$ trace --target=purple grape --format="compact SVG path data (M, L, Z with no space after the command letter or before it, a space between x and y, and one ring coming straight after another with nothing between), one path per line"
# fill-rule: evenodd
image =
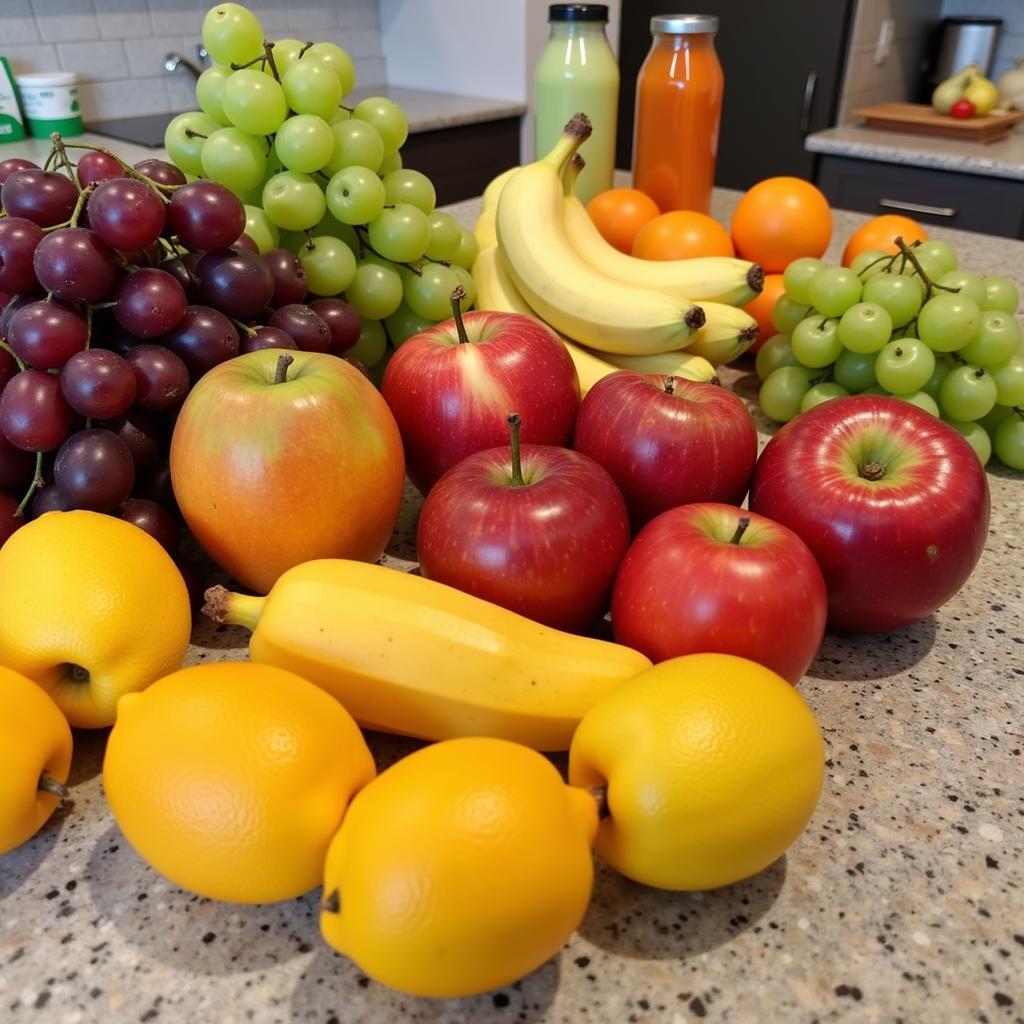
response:
M186 178L183 172L173 164L157 159L146 159L135 164L134 169L161 185L170 186L186 185Z
M259 248L255 241L247 234L243 232L232 245L232 249L243 250L259 254Z
M168 412L179 408L188 393L190 382L189 371L183 360L174 352L162 345L142 344L132 349L127 356L127 362L135 375L135 405L141 409L153 412Z
M159 462L145 476L136 487L136 496L150 500L165 508L169 509L176 517L180 514L174 494L169 464L165 462Z
M119 323L130 332L142 338L152 338L166 333L175 327L183 316L187 303L184 290L174 276L160 269L142 268L124 277L119 284L114 296L114 315Z
M151 186L136 179L123 177L102 182L90 196L86 204L91 229L112 248L123 250L141 250L153 244L164 228L166 205Z
M38 284L33 266L33 256L44 235L40 227L28 219L8 216L0 220L0 288L15 295L21 295L38 290Z
M20 158L10 158L0 162L0 185L1 187L9 176L16 171L26 169L38 169L38 165L28 160Z
M290 335L300 350L318 352L327 352L331 347L332 338L330 328L309 306L298 304L289 304L276 310L269 319L268 325L283 330Z
M166 425L159 417L133 407L124 414L101 424L107 429L118 435L127 446L131 454L137 474L155 465L166 438Z
M184 256L168 259L159 264L159 268L170 274L175 278L182 287L189 303L199 302L201 298L199 280L196 274L196 267L202 255L201 253L188 253Z
M91 347L97 347L107 349L123 357L133 347L141 340L126 329L115 319L112 308L105 309L96 309L93 314Z
M206 306L189 305L180 322L172 331L160 338L160 343L173 351L184 361L192 378L196 379L213 367L238 354L239 344L238 332L232 322L222 313Z
M249 319L261 315L268 305L273 294L274 282L269 268L261 255L242 250L233 252L208 252L200 260L196 269L204 302L228 315L241 319Z
M230 190L212 181L199 180L175 189L167 211L167 226L187 249L208 251L225 248L235 242L245 229L246 215L242 203Z
M102 428L88 428L76 432L67 439L58 451L54 465L54 484L74 508L106 513L122 504L130 494L135 480L135 468L130 449L116 433Z
M119 161L110 154L98 151L88 151L77 161L76 174L79 182L83 187L106 180L125 176L125 172Z
M33 260L33 266L40 285L57 297L71 302L88 303L98 302L107 297L114 287L117 277L117 267L112 250L91 231L83 228L64 228L47 235L36 248Z
M289 250L279 248L270 250L263 256L274 279L274 291L270 305L276 308L294 303L301 303L306 297L308 290L306 275L298 256Z
M112 351L97 348L80 352L72 356L65 365L60 376L61 390L70 407L83 416L103 420L111 419L124 413L134 402L136 391L135 376L128 362Z
M55 511L70 511L73 507L70 502L52 482L37 489L28 505L28 519L35 519L48 512Z
M41 301L46 297L42 294L29 294L15 298L6 304L0 316L0 339L6 338L9 330L10 321L18 310L37 301Z
M0 392L8 381L18 372L19 368L14 356L4 348L0 348Z
M368 380L371 380L369 371L365 364L360 360L352 357L342 357L344 361L352 366Z
M246 333L242 334L239 350L240 354L267 349L289 349L296 350L298 346L293 338L283 330L272 326L258 326L252 334Z
M336 298L320 298L310 303L310 307L327 325L330 330L332 339L331 350L334 354L341 355L355 345L359 338L362 328L362 322L359 313L346 301Z
M88 344L89 334L86 322L74 309L60 302L42 300L25 305L14 314L9 322L7 336L9 345L16 355L31 366L40 369L60 368L77 352L81 352Z
M8 176L0 190L0 204L9 216L26 218L42 227L48 227L67 221L74 210L78 197L78 191L74 183L65 175L33 168L14 171Z
M34 473L35 459L32 453L21 449L14 445L0 432L0 491L13 492L25 489L30 483Z
M17 374L7 385L0 396L0 430L13 445L26 451L48 451L58 447L68 435L72 422L72 411L61 393L59 378L42 370L28 369Z
M179 542L179 525L173 513L163 506L149 499L133 497L125 501L119 510L121 517L147 533L156 540L172 555L176 552Z

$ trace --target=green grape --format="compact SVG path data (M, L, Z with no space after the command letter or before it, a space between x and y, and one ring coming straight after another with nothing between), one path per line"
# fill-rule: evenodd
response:
M271 222L262 209L254 205L245 205L246 221L244 232L256 243L260 253L264 253L278 246L280 241L280 233L277 227Z
M393 345L397 349L410 338L434 325L438 320L424 318L415 313L404 301L393 314L385 319L385 327ZM445 313L450 315L450 303Z
M879 385L873 386L858 393L862 395L892 398L891 394L884 388Z
M983 466L987 465L991 457L992 451L992 442L986 429L978 422L968 422L945 418L945 422L961 434L968 442L974 450Z
M984 301L986 290L981 276L971 271L958 269L942 275L935 283L947 288L954 288L959 289L955 294L962 298L970 298L980 307Z
M945 377L953 367L953 364L944 359L937 359L934 369L928 381L922 386L921 390L927 393L934 399L938 401L941 384Z
M839 339L837 321L814 314L798 323L791 337L791 345L794 356L803 366L818 369L831 365L839 357L844 347Z
M878 384L874 368L876 357L875 353L858 353L844 349L836 361L832 371L834 380L852 393L859 393Z
M354 228L337 220L328 210L312 231L314 235L328 235L342 240L354 252L358 252L360 248L360 243Z
M431 260L447 261L452 259L458 248L461 237L461 227L449 213L435 210L429 217L430 239L424 254Z
M475 304L477 293L476 283L469 270L457 264L452 264L451 269L455 274L466 293L466 298L462 301L461 308L465 310L471 307Z
M995 453L1000 460L1009 468L1017 470L1024 470L1024 417L1019 413L1015 412L1003 420L995 432L993 440Z
M859 353L871 353L880 351L888 341L892 332L892 320L886 310L874 303L861 302L850 307L842 316L838 326L838 336L840 341L846 348Z
M799 305L810 305L809 287L810 283L820 270L824 268L824 263L819 259L811 257L802 257L790 262L783 273L783 278L785 293L793 302Z
M273 55L278 74L282 77L298 58L300 53L306 44L299 40L292 38L283 38L275 41L273 45Z
M972 339L958 351L960 356L967 361L987 368L999 365L1017 353L1022 335L1020 325L1013 315L1000 310L989 309L981 312L979 329Z
M844 387L834 382L824 382L812 386L804 395L800 404L800 411L805 412L834 398L847 397L850 392Z
M387 347L387 338L383 325L377 320L368 319L364 317L359 338L353 347L345 352L346 357L356 359L369 368L375 365L384 357Z
M350 119L331 124L331 130L334 137L334 151L326 166L327 173L333 174L345 167L358 166L367 168L375 173L379 171L383 157L383 142L375 127L362 121Z
M324 194L317 183L310 176L291 171L284 171L277 174L265 185L262 195L262 206L269 219L279 227L295 231L302 231L313 227L322 217L326 209Z
M368 226L370 244L374 250L386 259L396 262L408 262L422 257L429 240L429 223L423 211L409 204L398 204L392 208L384 209Z
M315 235L310 239L304 239L296 251L306 276L309 290L316 295L333 296L348 289L356 274L357 266L353 251L340 239L327 235Z
M759 405L766 416L777 422L784 423L791 420L800 413L802 400L811 386L815 371L801 366L783 366L771 373L761 386L758 397Z
M404 288L405 303L418 316L435 322L449 318L451 311L451 294L460 281L455 271L438 263L426 262L419 274L412 274L406 277Z
M952 418L965 421L976 421L991 411L996 404L997 388L992 376L985 369L968 364L957 367L949 372L940 385L939 396L939 403L943 413Z
M455 253L451 258L453 264L469 270L472 266L479 252L479 244L471 231L462 227L460 241Z
M863 293L863 301L876 304L884 308L891 318L894 328L904 327L921 309L922 295L917 285L906 277L895 274L880 274L865 282Z
M936 364L934 353L924 343L916 339L901 339L888 343L877 355L875 365L875 373L879 385L894 394L906 394L920 390L930 380Z
M308 242L308 235L303 231L279 230L279 247L298 253L299 249Z
M810 306L795 303L788 295L784 294L776 301L771 314L771 322L776 331L782 334L791 335L797 324L809 314Z
M351 120L351 110L344 107L338 107L328 120L331 125L347 120Z
M898 340L904 338L918 338L917 321L912 321L900 328L894 329L893 334L893 340Z
M341 223L351 225L363 225L372 221L382 213L385 202L385 188L380 178L371 170L365 167L353 165L342 168L332 176L326 187L326 199L328 210Z
M893 397L913 405L929 413L939 419L940 412L938 404L936 400L924 390L918 390L910 393L893 393Z
M251 68L236 71L230 75L224 86L222 102L224 112L232 124L251 135L268 135L278 131L288 115L288 103L281 85L273 77Z
M991 411L977 421L991 436L994 436L995 432L1004 419L1014 411L1011 407L996 404Z
M215 63L227 65L234 63L243 64L263 55L263 29L254 14L242 5L235 3L220 3L210 9L204 19L202 26L202 43Z
M223 109L223 93L226 82L232 73L230 68L219 65L213 65L202 72L196 84L196 99L201 109L208 115L220 124L226 126L231 123Z
M946 241L935 239L930 239L913 248L916 257L928 267L934 268L937 276L957 270L958 262L956 252L952 245Z
M266 162L266 144L264 140L247 134L236 128L226 127L215 132L204 142L201 153L202 169L206 177L227 187L237 195L242 196L256 188L263 181Z
M397 152L407 139L408 133L408 123L400 107L391 100L383 97L370 97L359 102L352 111L353 118L373 125L379 132L383 142L385 155Z
M326 121L314 115L303 114L289 117L276 133L274 148L283 166L287 169L311 174L325 166L333 154L335 142L333 133Z
M172 119L165 130L164 146L173 162L187 175L198 176L202 174L201 151L206 140L223 126L207 114L200 111L181 113Z
M337 76L342 89L342 96L348 95L355 83L356 71L352 59L344 49L332 42L319 42L310 47L303 56L303 60L316 60L330 68Z
M891 254L878 250L866 250L854 257L849 269L854 273L864 282L884 272L888 264L884 261L891 260Z
M337 110L343 94L337 75L325 63L304 59L293 62L283 74L281 85L289 107L296 113L315 115L329 122Z
M395 153L387 154L383 157L378 172L382 176L402 168L403 164L402 160L401 153L396 151Z
M973 339L981 324L981 311L973 300L952 293L938 292L921 308L917 323L917 334L933 351L948 352L960 349Z
M385 260L379 260L371 257L358 262L355 276L345 291L347 301L351 303L363 318L380 320L394 313L402 302L403 294L402 280L396 269Z
M849 269L841 267L824 267L809 283L809 292L812 306L826 316L840 316L849 308L861 299L862 284L856 274Z
M426 214L431 214L436 204L436 195L434 187L427 176L418 171L410 169L402 169L388 174L383 178L387 204L408 203L420 209Z
M790 337L784 334L775 334L764 342L757 351L755 361L755 370L760 380L765 380L774 370L786 365L799 365L799 361L793 353Z
M1019 302L1019 292L1016 284L1008 278L1000 276L984 277L982 283L985 290L985 295L981 305L982 310L996 310L1011 314L1016 312Z
M996 402L1001 405L1016 407L1024 406L1024 357L1015 355L999 366L991 368L990 372L996 386Z

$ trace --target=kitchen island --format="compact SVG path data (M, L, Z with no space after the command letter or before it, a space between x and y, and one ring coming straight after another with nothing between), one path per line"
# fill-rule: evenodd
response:
M599 865L592 906L577 934L557 958L514 986L469 1000L434 1001L405 998L373 982L319 940L317 893L279 905L252 907L214 903L179 890L155 873L128 846L103 802L100 775L104 733L78 733L71 781L72 803L27 844L0 860L0 1018L5 1024L178 1021L200 1024L354 1024L358 1022L692 1022L1011 1022L1024 1020L1024 569L1024 478L995 465L989 472L993 509L988 546L975 573L958 597L923 623L889 636L828 636L800 689L821 722L829 751L823 796L809 827L784 858L753 879L712 893L675 894L645 889ZM971 269L1014 276L1024 291L1024 243L939 229ZM188 663L244 658L247 633L197 622ZM410 490L387 561L398 569L411 569L418 500ZM752 406L764 442L773 430L756 410L756 380L748 367L724 370L723 378ZM373 735L370 742L381 769L415 746L411 741ZM864 215L836 212L832 261ZM711 212L726 224L739 193L718 190ZM476 201L450 208L465 224L473 223Z

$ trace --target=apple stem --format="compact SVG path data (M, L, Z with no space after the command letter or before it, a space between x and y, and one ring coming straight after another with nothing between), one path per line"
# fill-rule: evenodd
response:
M67 800L70 794L66 786L48 774L43 772L38 779L37 790L50 793L59 797L60 800Z
M278 384L285 382L287 378L287 370L295 358L291 355L285 352L279 355L276 367L273 383Z
M510 439L511 455L511 481L513 486L524 486L525 482L522 473L520 440L521 418L518 413L512 413L507 418Z
M462 285L458 285L452 292L450 298L453 313L453 317L458 335L460 344L469 343L470 340L466 331L462 317L461 302L467 297L467 293Z
M341 908L340 893L339 889L335 888L321 900L321 911L328 913L339 913Z
M880 479L885 475L886 468L882 463L875 461L871 461L860 467L859 474L862 478L872 481L876 481Z
M663 383L664 391L669 394L674 394L676 382L676 378L673 376L669 376L665 378Z
M737 526L729 542L731 544L739 544L751 521L749 516L744 515L739 517Z

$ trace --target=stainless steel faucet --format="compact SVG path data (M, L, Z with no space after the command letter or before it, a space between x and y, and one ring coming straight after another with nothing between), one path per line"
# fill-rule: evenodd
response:
M165 56L163 64L165 71L173 73L180 67L184 67L195 79L199 78L205 67L209 66L209 54L201 42L196 49L197 57L200 63L198 65L176 52L170 52Z

